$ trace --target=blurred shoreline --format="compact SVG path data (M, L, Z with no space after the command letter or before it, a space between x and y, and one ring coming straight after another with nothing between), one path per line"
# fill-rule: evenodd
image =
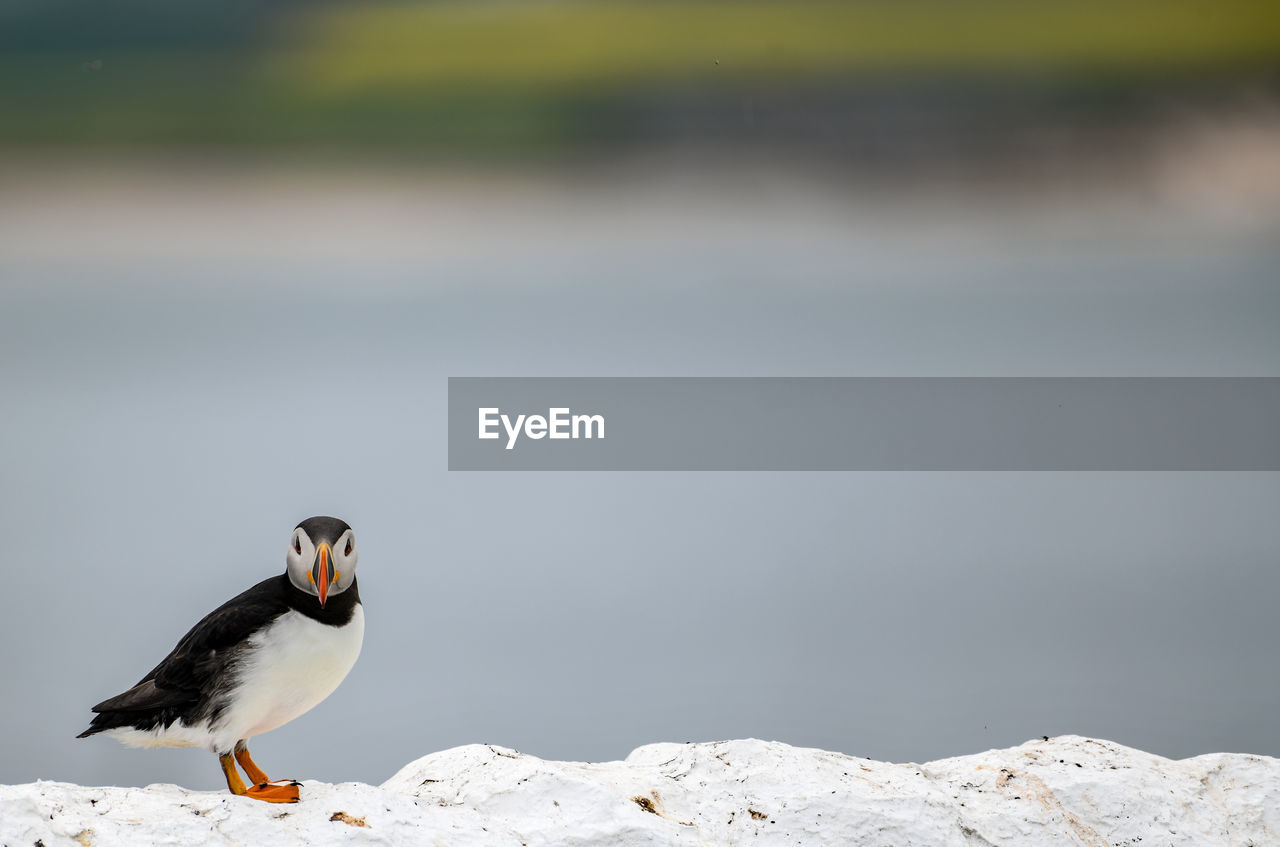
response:
M444 261L486 251L489 244L554 256L650 245L659 252L716 248L728 255L757 240L855 254L857 250L1001 243L1014 252L1085 243L1181 250L1186 239L1202 247L1267 247L1280 230L1280 110L1261 100L1229 113L1187 113L1122 145L1049 145L1036 154L977 161L933 161L902 168L859 167L821 157L769 155L688 145L638 152L479 161L462 157L407 158L196 150L7 152L0 166L0 253L6 291L25 287L23 270L130 257L141 263L220 261L231 244L235 261L275 263L299 261L296 251L392 268L399 260Z
M743 97L733 103L742 113L727 117L691 94L682 119L680 106L667 99L659 109L668 113L667 127L658 116L612 143L505 149L419 146L372 148L323 143L293 145L166 142L159 140L85 145L63 142L17 143L0 138L0 179L7 185L52 180L65 173L267 173L285 176L412 174L434 178L506 179L537 174L574 181L631 174L718 175L729 180L774 172L860 191L879 191L910 197L949 194L1015 198L1033 195L1041 199L1130 195L1179 206L1273 214L1280 210L1280 90L1263 80L1211 89L1195 97L1177 89L1109 107L1114 113L1049 106L1032 94L1022 104L1007 82L978 93L891 86L882 93L845 91L846 103L811 103ZM825 122L819 131L806 132L805 118Z

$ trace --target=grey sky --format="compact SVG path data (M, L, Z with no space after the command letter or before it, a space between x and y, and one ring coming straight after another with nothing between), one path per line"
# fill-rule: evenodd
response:
M257 741L254 752L271 775L380 782L413 757L458 744L490 741L549 758L616 759L642 743L754 736L898 761L924 760L1073 731L1176 756L1223 750L1280 755L1280 682L1271 671L1278 639L1280 475L1259 473L451 474L446 471L446 377L479 375L1273 375L1280 373L1280 255L1265 213L1204 217L1137 199L918 198L901 201L811 179L750 181L729 170L691 178L413 177L310 174L274 181L259 174L8 176L0 204L0 504L4 512L5 605L0 638L8 731L0 736L0 780L220 786L213 757L201 751L131 751L105 739L76 740L93 704L133 683L212 607L282 567L290 528L311 513L335 513L356 528L368 625L363 656L344 686L314 712Z

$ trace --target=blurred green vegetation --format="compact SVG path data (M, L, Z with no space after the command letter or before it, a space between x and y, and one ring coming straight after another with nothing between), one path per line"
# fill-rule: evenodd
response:
M620 0L594 3L502 3L372 4L338 7L302 17L298 30L303 47L278 54L278 67L300 88L329 95L359 90L467 85L542 88L575 86L589 88L673 80L829 75L861 71L1049 68L1143 70L1274 57L1280 49L1280 5L1262 0L1162 0L1158 2L1027 2L1023 0L969 0L965 2L740 2L642 2Z
M859 90L933 81L950 93L972 80L986 89L1037 85L1107 101L1117 90L1245 77L1273 86L1280 63L1280 4L1273 0L1043 0L869 0L865 2L758 0L747 2L484 0L421 3L161 2L138 0L107 6L64 0L0 6L0 144L17 145L345 146L483 150L552 149L574 144L627 141L644 121L666 122L669 133L727 103L738 122L737 103L761 92L802 102L788 113L846 109Z

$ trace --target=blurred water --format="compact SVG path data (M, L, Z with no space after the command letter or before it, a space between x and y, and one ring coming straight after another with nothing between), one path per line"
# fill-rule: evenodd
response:
M1270 607L1280 585L1277 474L451 474L446 471L445 379L463 375L1275 375L1280 372L1280 292L1274 219L1253 209L1189 206L1146 194L900 194L798 171L789 176L730 167L465 174L115 166L6 173L0 199L0 475L6 608L0 627L4 689L0 779L220 786L213 758L200 751L130 751L102 739L75 741L92 704L136 681L205 611L281 567L290 528L310 513L337 513L357 529L368 630L362 661L329 702L253 746L271 775L380 782L414 756L459 744L490 741L549 758L611 759L644 742L757 736L892 760L924 760L1066 732L1099 735L1175 757L1220 749L1280 755L1280 684L1268 670L1280 627Z

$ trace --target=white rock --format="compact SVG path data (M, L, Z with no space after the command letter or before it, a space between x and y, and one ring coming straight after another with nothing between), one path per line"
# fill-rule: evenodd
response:
M135 788L93 788L52 782L0 787L0 843L7 845L176 845L403 844L447 847L574 845L883 845L887 846L1084 845L1088 847L1151 847L1155 845L1280 845L1280 759L1217 753L1176 762L1104 741L1065 735L1051 740L919 765L885 763L757 740L694 744L654 744L637 749L625 761L599 764L545 761L497 746L471 745L426 756L407 765L383 785L304 783L302 803L275 806L218 792L192 792L169 784Z

